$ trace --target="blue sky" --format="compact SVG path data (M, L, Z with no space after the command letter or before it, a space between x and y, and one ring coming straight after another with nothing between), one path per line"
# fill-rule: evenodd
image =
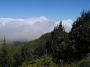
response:
M61 20L65 19L70 19L68 18L73 19L74 19L78 16L79 16L82 11L85 10L90 10L90 0L0 0L0 17L11 18L23 18L34 17L41 16L45 16L51 19L63 19Z

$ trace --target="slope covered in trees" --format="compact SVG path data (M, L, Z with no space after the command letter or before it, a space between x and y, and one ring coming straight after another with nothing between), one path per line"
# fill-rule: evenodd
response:
M82 65L85 66L82 64L86 64L81 62L83 58L87 56L87 54L89 59L90 55L90 25L90 11L87 12L83 12L80 17L78 17L76 21L73 22L75 23L73 23L71 31L68 33L65 31L63 25L62 27L62 22L60 22L60 24L55 27L54 30L41 36L41 37L35 40L28 42L18 43L20 42L14 43L14 44L12 47L10 43L10 45L5 43L5 40L4 43L0 44L0 67L62 67L62 66L66 67L66 66L70 67L69 63L70 65L71 63L72 67L82 66ZM89 67L90 65L90 63L89 60L87 64L86 62L87 67ZM76 63L77 63L80 62L80 64L75 64ZM72 64L73 62L74 64Z

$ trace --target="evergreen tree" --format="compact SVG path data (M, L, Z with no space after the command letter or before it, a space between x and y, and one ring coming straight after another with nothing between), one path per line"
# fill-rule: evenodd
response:
M65 31L63 25L62 27L62 22L60 22L60 24L54 28L55 29L51 32L51 36L47 42L46 45L47 50L48 54L51 54L54 59L54 60L56 63L60 63L61 58L62 59L65 59L64 56L65 58L64 53L65 55L64 50L65 50L67 43L66 45L67 37L67 33Z
M14 56L15 60L15 62L13 66L16 67L20 67L18 66L22 65L22 63L26 63L26 64L30 61L32 60L32 49L31 51L32 47L31 49L28 45L22 45L24 46L19 46L19 48L17 48L17 50Z
M7 46L5 38L4 39L4 43L2 45L0 52L0 67L12 67L12 62L13 64L12 60L13 61L12 57L9 51L9 47Z
M75 45L73 43L73 47L74 46L76 50L75 52L75 56L78 60L79 59L84 56L89 52L90 52L90 11L86 12L84 12L80 15L82 16L78 18L77 19L74 23L72 27L71 32L69 34L70 40L73 41L74 41Z

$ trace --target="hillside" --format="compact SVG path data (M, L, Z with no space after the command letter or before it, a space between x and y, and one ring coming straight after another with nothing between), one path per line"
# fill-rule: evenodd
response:
M4 41L0 43L0 67L90 67L90 11L87 12L83 12L80 17L78 17L76 21L73 23L72 28L70 32L66 32L62 24L62 21L60 21L60 23L56 26L54 27L53 31L52 31L48 33L44 34L39 38L38 39L27 42L14 42L10 44L9 42L8 44L4 38Z

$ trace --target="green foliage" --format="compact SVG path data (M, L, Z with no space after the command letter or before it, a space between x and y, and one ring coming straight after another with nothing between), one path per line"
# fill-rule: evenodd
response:
M17 51L16 51L14 56L15 62L14 67L15 65L17 66L22 65L22 63L26 62L24 63L26 63L30 61L30 59L31 61L33 56L32 55L33 50L28 46L26 45L22 45L22 47L18 47Z
M11 51L10 47L6 44L2 44L2 46L0 50L0 67L12 67L13 61L13 53Z
M32 61L33 62L29 62L31 63L27 66L31 67L35 66L36 67L56 67L55 63L53 62L51 57L48 57L44 56L42 57L37 59Z
M88 55L88 56L79 62L78 66L81 67L90 67L90 55Z
M67 58L65 57L68 57L66 52L67 50L66 51L68 44L69 40L68 39L68 33L66 33L63 26L62 27L62 22L60 22L60 24L54 28L54 29L51 33L51 35L46 44L46 46L48 54L52 54L50 55L55 59L53 60L57 63L60 63L60 60L65 60L66 62Z
M75 21L73 25L70 33L69 32L69 37L71 41L74 41L73 47L76 49L75 54L75 58L78 59L79 59L85 56L90 50L90 11L86 12L83 12L81 16L82 17L80 17Z

